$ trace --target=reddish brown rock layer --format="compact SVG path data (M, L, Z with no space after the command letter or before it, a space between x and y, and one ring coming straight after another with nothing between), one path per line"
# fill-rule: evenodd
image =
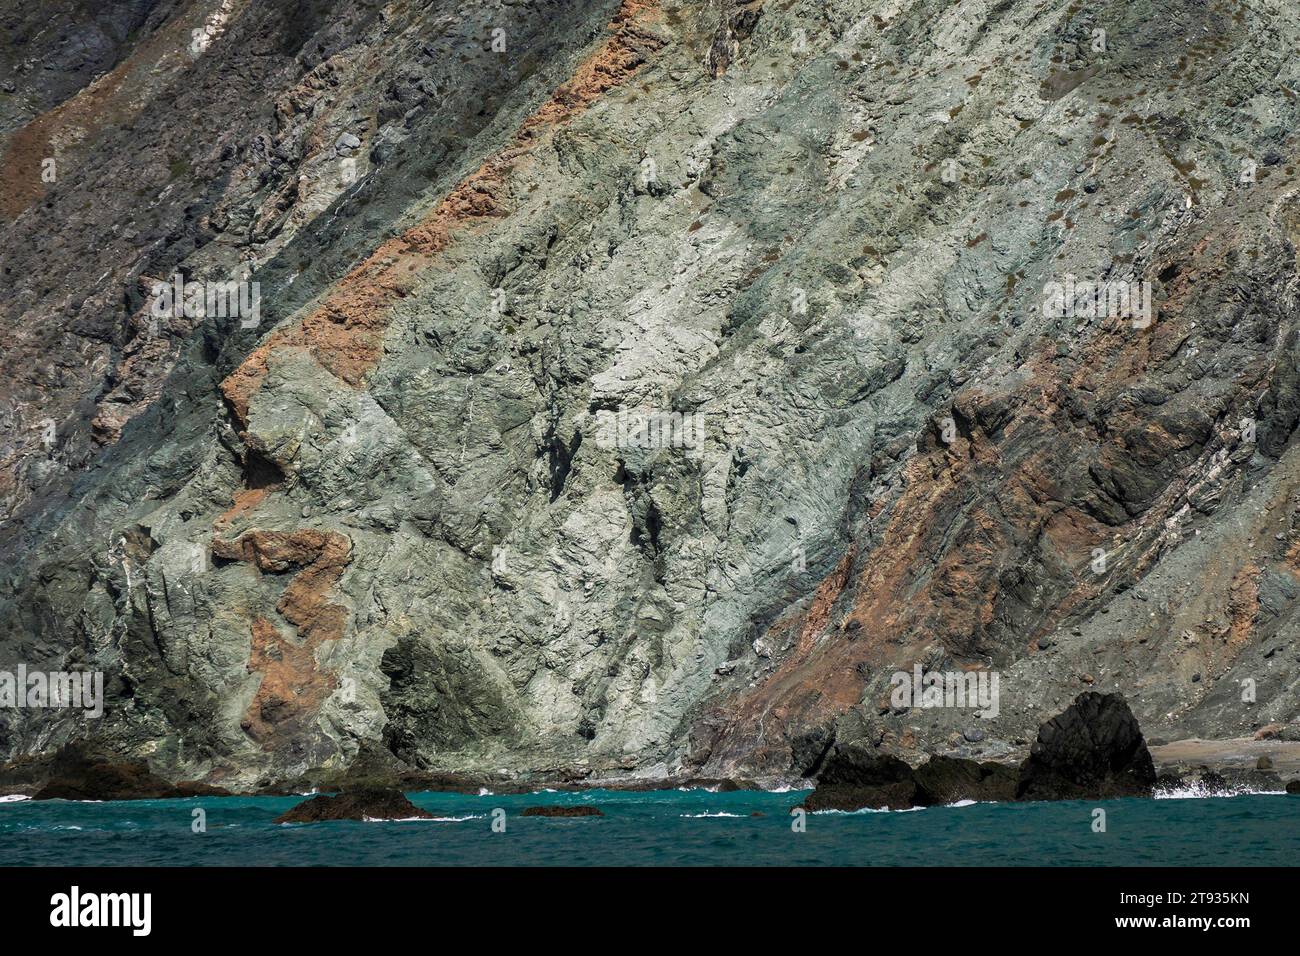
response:
M572 78L524 121L511 144L485 162L451 191L420 224L384 244L346 275L322 305L299 322L275 332L222 383L222 390L241 422L246 421L250 402L264 381L275 355L285 349L303 349L343 382L356 387L379 359L382 335L388 323L390 307L413 290L421 273L450 245L454 232L505 215L510 173L547 131L571 121L607 92L630 78L662 42L641 27L654 19L658 5L644 0L625 0L610 25L615 35L577 68Z
M979 667L1013 652L1003 645L1010 631L1024 642L1014 655L1030 652L1077 607L1100 594L1117 575L1138 580L1169 545L1169 522L1222 468L1220 463L1240 440L1235 431L1216 428L1203 411L1123 401L1126 390L1170 365L1195 326L1195 288L1222 277L1234 237L1229 231L1194 244L1167 287L1158 323L1144 330L1117 319L1102 327L1078 354L1063 362L1051 342L1001 389L972 385L955 394L952 411L961 432L949 446L924 436L870 549L862 549L846 578L846 559L827 578L801 621L777 623L774 644L793 626L801 634L778 668L755 686L723 698L701 722L699 758L712 770L789 770L792 750L801 735L822 730L858 703L871 678L910 666L931 646L940 646L959 667ZM1258 568L1239 555L1227 558L1224 596L1231 619L1221 646L1205 650L1204 666L1219 671L1228 668L1250 636L1258 607ZM1268 387L1272 371L1266 362L1242 366L1233 393L1220 396L1217 418L1235 422L1232 406ZM843 592L838 625L827 607ZM1092 565L1098 547L1107 553L1102 571ZM1034 594L1021 593L1033 581Z
M321 672L315 656L322 643L342 638L348 617L347 608L329 601L329 594L343 574L351 556L351 543L345 536L333 532L302 530L287 533L253 530L232 541L213 539L213 555L220 559L246 561L264 572L282 573L298 569L275 608L297 631L295 639L283 636L272 622L259 615L252 624L249 670L263 674L261 683L241 725L255 740L267 745L292 733L315 714L337 685L332 675Z

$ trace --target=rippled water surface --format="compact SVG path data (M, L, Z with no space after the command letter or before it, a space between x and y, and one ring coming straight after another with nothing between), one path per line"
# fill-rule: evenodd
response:
M896 812L825 813L808 815L805 832L792 832L790 809L801 802L803 793L695 791L546 793L507 796L424 793L408 794L415 804L437 815L437 820L276 825L273 820L302 798L236 797L106 803L14 800L0 801L0 865L729 865L1294 865L1300 858L1300 796L1260 794L1225 797L1018 804L970 804ZM544 818L519 816L526 806L584 803L602 808L604 817ZM505 810L506 832L491 832L493 809ZM1095 808L1106 810L1106 833L1093 832ZM207 832L193 833L198 808L204 811Z

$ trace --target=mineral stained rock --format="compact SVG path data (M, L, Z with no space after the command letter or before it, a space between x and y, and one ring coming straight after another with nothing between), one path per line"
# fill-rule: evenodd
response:
M1154 765L1139 726L1122 695L1088 692L1083 694L1065 711L1042 726L1029 756L1020 769L1015 798L1022 800L1096 799L1131 796L1150 796L1156 781Z
M431 819L433 815L411 803L400 791L384 789L360 789L332 795L318 795L297 805L275 819L275 823L308 823L335 820L376 820Z
M303 780L599 780L824 778L837 747L919 764L927 753L980 763L1020 761L1040 724L1085 691L1122 692L1145 730L1162 740L1248 738L1272 724L1289 741L1300 717L1300 341L1299 12L1293 4L1236 0L1009 0L983 5L935 0L521 0L507 4L354 0L47 2L6 13L0 150L0 787L43 785L51 756L71 747L99 761L240 792L280 790ZM102 673L103 712L8 703L3 676L26 671ZM997 675L997 698L975 709L890 699L896 674ZM905 789L918 781L863 761L869 785Z

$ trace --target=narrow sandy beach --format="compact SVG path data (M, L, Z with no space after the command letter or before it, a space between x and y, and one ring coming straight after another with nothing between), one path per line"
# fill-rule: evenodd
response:
M1285 781L1300 775L1300 742L1269 739L1238 738L1218 740L1205 740L1192 738L1149 748L1160 772L1180 767L1205 765L1214 770L1233 770L1255 769L1260 756L1268 756L1272 762L1272 769Z

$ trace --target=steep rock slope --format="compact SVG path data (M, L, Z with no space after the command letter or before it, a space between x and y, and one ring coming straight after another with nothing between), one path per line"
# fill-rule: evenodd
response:
M137 5L133 33L94 62L113 71L9 133L12 157L63 149L73 178L16 208L6 241L6 430L0 664L103 670L109 697L99 721L64 711L0 711L4 756L20 766L74 744L148 763L163 777L246 789L354 767L547 777L797 775L813 771L833 740L861 740L889 752L1012 753L1086 687L1123 690L1148 735L1229 738L1297 718L1296 596L1300 595L1296 270L1300 15L1281 2L748 2L247 4L227 3ZM147 335L148 280L172 273L221 278L243 269L263 287L260 326L210 318ZM999 713L898 708L889 701L890 675L919 663L928 671L997 670ZM1045 310L1048 289L1067 280L1151 282L1152 318ZM201 56L178 56L174 37L222 16ZM176 130L185 96L213 111L193 129Z

